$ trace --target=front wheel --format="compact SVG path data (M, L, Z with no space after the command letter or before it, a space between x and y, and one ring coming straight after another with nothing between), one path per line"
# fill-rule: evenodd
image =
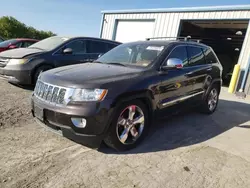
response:
M131 149L137 146L144 138L145 137L149 127L149 120L148 111L146 107L142 102L138 100L134 100L134 101L127 102L119 106L117 111L111 124L109 129L108 134L104 140L105 143L109 146L119 151L122 151Z
M218 104L219 98L219 92L218 87L215 86L217 85L213 86L212 87L209 91L206 97L203 99L201 108L201 112L208 114L212 114L216 109Z
M33 76L33 84L36 84L37 81L39 76L41 73L46 71L52 68L52 67L47 65L43 65L39 67L38 67L35 72Z

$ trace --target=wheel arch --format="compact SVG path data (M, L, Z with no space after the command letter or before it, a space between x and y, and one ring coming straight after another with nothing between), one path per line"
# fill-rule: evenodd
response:
M207 90L206 91L205 95L206 97L208 93L214 85L215 86L218 88L218 92L220 95L222 84L222 79L218 79L220 78L216 79L212 80L212 81Z
M43 62L39 64L34 67L31 72L31 80L33 85L34 83L34 75L38 69L39 68L43 66L48 66L52 68L54 68L56 67L52 64L45 62Z
M139 91L133 92L127 92L120 95L116 97L116 98L112 104L112 108L113 106L114 108L125 102L127 102L133 100L139 100L143 102L146 106L149 112L150 116L153 115L156 108L156 105L154 103L154 96L152 92L153 91L146 89L148 90L142 90L138 92Z

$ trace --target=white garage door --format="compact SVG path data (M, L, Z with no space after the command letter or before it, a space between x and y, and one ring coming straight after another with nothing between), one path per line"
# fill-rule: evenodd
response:
M153 31L154 21L149 20L145 21L125 21L119 20L121 21L118 21L116 33L115 40L121 42L129 42L141 40L145 40L148 37L152 37Z

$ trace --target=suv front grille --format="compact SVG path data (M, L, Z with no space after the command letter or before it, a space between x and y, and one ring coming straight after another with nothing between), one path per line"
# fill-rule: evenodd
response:
M38 98L46 102L57 105L66 105L69 100L69 96L71 96L74 89L62 87L61 86L57 86L43 82L39 80L38 80L34 91L34 95Z
M8 58L0 57L0 67L5 67L9 61L9 59Z

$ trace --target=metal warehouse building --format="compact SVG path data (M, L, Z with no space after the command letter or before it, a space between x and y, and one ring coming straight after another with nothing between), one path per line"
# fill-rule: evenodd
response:
M249 75L248 67L250 56L250 5L240 5L238 6L223 6L203 7L181 8L156 9L136 10L128 10L106 11L102 11L102 19L100 31L100 37L102 38L116 40L122 42L127 42L141 40L152 37L167 37L190 36L196 39L201 39L202 42L212 47L217 54L222 64L224 69L223 73L225 78L224 82L228 84L230 80L230 76L233 70L235 64L239 63L241 71L236 89L244 88L244 92L250 94L250 76L246 76L244 80L245 71ZM225 79L229 77L229 81Z

